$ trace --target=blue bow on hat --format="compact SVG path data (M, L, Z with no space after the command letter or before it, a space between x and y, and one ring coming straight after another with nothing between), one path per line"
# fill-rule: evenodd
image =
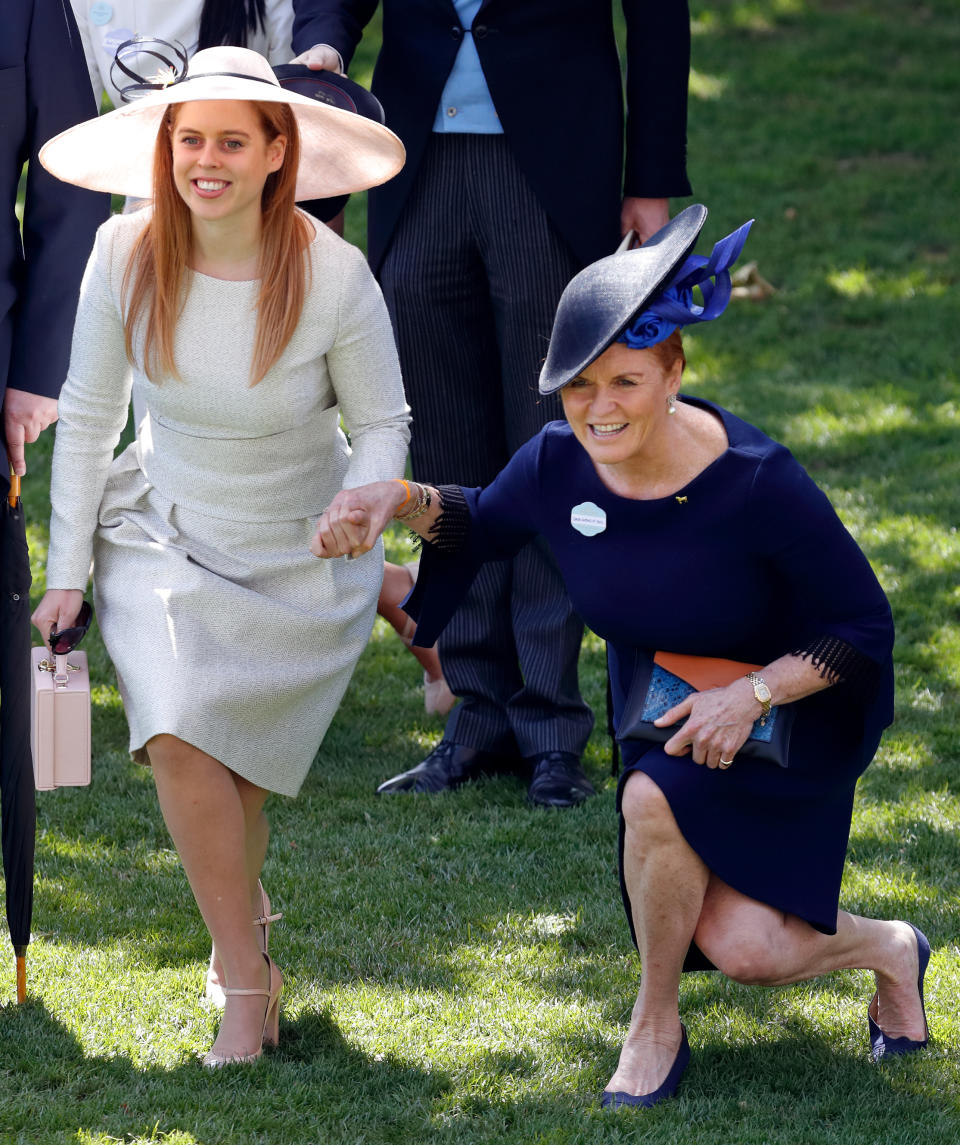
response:
M711 320L721 315L733 292L729 268L740 254L753 219L717 243L709 258L690 254L708 214L703 204L694 204L684 209L638 248L618 251L587 266L569 282L560 299L539 383L540 394L553 394L568 384L618 339L633 348L645 348L665 339L679 326ZM693 286L700 286L704 305L693 303Z
M659 293L637 317L633 319L617 340L634 349L646 348L663 341L678 327L714 320L723 313L731 297L732 283L729 268L739 257L754 219L750 220L716 243L710 256L689 256ZM693 303L693 289L699 285L703 299L703 306Z

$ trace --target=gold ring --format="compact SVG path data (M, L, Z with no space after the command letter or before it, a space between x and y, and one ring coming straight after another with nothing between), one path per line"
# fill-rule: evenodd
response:
M721 757L719 760L719 766L723 769L729 768L732 764L734 760L725 760Z

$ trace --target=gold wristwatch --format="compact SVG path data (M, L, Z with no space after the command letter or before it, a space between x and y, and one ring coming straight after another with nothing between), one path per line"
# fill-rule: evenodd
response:
M755 698L760 703L762 710L760 721L761 726L765 725L766 720L770 713L772 695L768 686L761 676L755 672L746 673L746 678L749 680L753 687Z

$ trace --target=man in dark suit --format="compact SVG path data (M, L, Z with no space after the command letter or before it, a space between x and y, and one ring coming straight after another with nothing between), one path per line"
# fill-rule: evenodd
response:
M0 188L4 194L0 227L0 400L7 453L17 475L26 473L24 447L57 418L57 397L66 374L80 282L97 226L109 216L109 197L81 190L55 180L41 166L36 156L43 142L78 121L96 114L83 52L68 0L0 0ZM26 774L18 814L33 816L33 785L29 755L29 705L12 702L14 686L23 691L30 665L29 596L30 570L21 512L4 513L0 530L0 579L4 598L0 604L0 747L4 778ZM25 162L28 168L22 230L16 214L18 186ZM9 487L7 465L0 463L0 509L4 510ZM4 812L13 796L13 783L4 789ZM27 864L32 871L32 843Z
M0 186L4 199L0 247L0 392L7 449L16 473L25 474L24 446L56 419L57 396L65 379L80 281L98 225L109 215L109 197L74 188L53 178L41 167L36 154L47 139L77 122L97 115L79 37L68 0L0 0L3 35L0 39ZM29 160L22 234L15 210L20 175ZM8 470L1 466L4 496Z
M684 169L690 39L686 0L621 0L628 33L626 164L621 73L609 0L383 0L383 41L372 83L390 125L407 147L407 164L398 177L369 194L368 256L390 306L413 421L412 462L414 477L469 486L487 484L522 443L560 413L559 401L538 398L536 382L561 289L582 266L610 252L629 229L645 239L668 220L668 197L691 193ZM490 770L526 770L534 804L572 806L593 792L579 763L593 720L578 691L577 666L581 630L550 556L533 543L512 561L487 565L439 643L444 675L460 702L448 720L443 741L419 766L382 784L380 792L445 790ZM340 69L348 63L378 0L295 0L294 48L310 66Z

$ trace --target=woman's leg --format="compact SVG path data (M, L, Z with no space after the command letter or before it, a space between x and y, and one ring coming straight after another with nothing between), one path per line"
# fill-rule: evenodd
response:
M877 996L871 1008L872 1015L889 1038L906 1037L921 1041L927 1034L918 991L918 951L914 931L905 922L873 920L839 911L836 935L824 935L802 920L748 898L712 874L695 936L698 946L723 973L740 982L773 986L805 980L840 969L871 969L876 976Z
M424 669L428 683L439 680L443 674L436 646L425 648L412 646L409 642L415 629L414 620L399 606L413 587L413 576L406 567L385 562L383 582L377 606L378 613L388 621Z
M740 982L773 986L809 979L839 969L864 968L875 971L878 993L870 1011L888 1038L924 1039L927 1033L917 988L918 954L914 932L905 922L873 920L839 912L836 936L824 935L802 920L742 895L711 873L683 838L664 795L647 775L637 772L628 779L621 802L625 828L623 870L642 962L642 982L618 1066L606 1089L637 1094L650 1093L663 1083L680 1045L678 990L683 961L692 939L721 972Z
M244 811L245 831L246 868L250 888L251 920L260 916L263 906L263 899L261 893L260 877L269 841L269 823L263 811L264 791L234 773L233 777ZM207 981L209 990L211 985L224 986L222 964L214 944L211 952L210 969Z
M269 972L259 948L251 911L251 864L261 863L266 844L266 831L260 819L267 792L237 777L219 761L174 736L160 734L146 744L155 779L161 809L200 910L221 960L228 987L269 988ZM260 1046L266 1002L262 996L230 996L213 1050L224 1057L254 1054Z
M641 985L617 1069L605 1088L637 1095L653 1092L664 1082L681 1043L678 991L683 962L700 917L710 873L682 836L661 789L642 772L635 772L627 781L621 802L625 828L623 869L642 965Z

